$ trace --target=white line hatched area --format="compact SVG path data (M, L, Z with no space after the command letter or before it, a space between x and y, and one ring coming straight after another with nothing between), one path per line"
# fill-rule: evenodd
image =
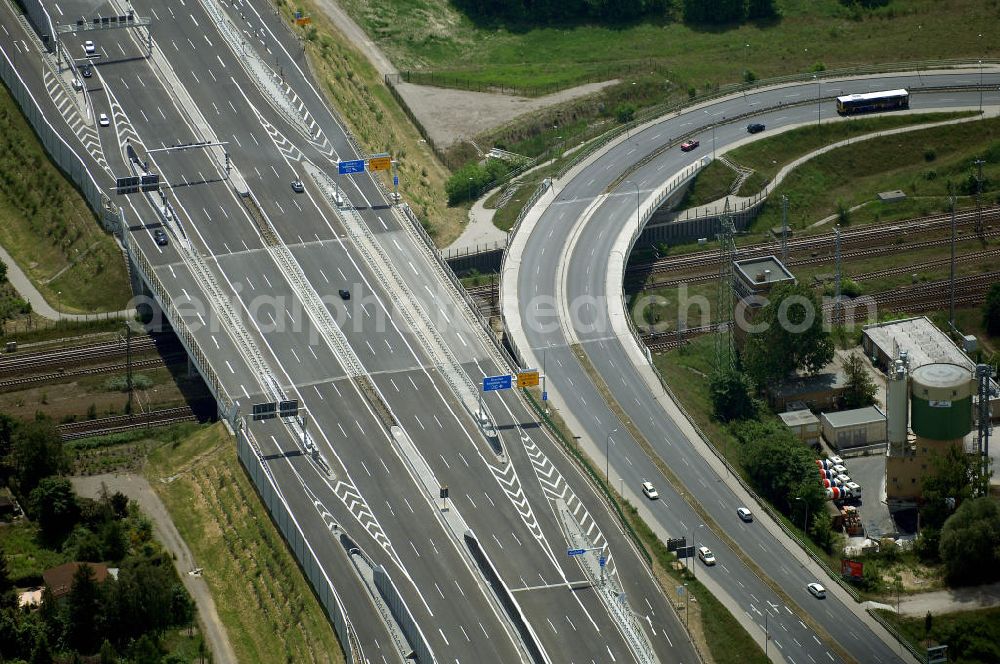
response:
M112 172L105 158L102 145L96 129L85 121L81 115L76 103L67 96L65 89L56 77L46 68L43 72L44 84L54 104L71 130L98 165L106 172L113 177Z
M582 502L570 487L556 467L523 430L518 429L522 443L532 463L533 468L543 490L557 510L560 501L566 505L573 517L593 546L606 548L606 564L605 573L613 577L616 573L616 566L606 540L601 530Z

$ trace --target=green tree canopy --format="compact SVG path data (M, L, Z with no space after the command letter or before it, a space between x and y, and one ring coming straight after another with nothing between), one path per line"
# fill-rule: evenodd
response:
M744 373L730 370L713 372L710 382L710 393L713 405L713 412L718 420L727 421L752 418L757 414L757 404L753 397L753 385Z
M830 334L823 326L822 309L818 299L809 287L801 284L783 284L772 290L766 302L750 324L752 326L743 351L744 364L751 377L757 385L766 385L785 378L798 369L814 373L832 360L834 353L834 346Z
M14 592L15 587L13 581L10 577L6 553L3 548L0 548L0 609L16 607L17 602Z
M851 352L844 363L844 370L847 380L843 396L844 406L849 409L866 407L874 404L877 387L870 375L863 359L857 352Z
M42 537L50 542L60 541L72 530L78 519L79 511L72 485L68 479L59 477L45 477L32 492L30 496L31 513L38 522Z
M13 432L11 437L12 453L14 461L14 478L17 489L22 497L27 497L43 478L57 474L67 468L67 463L63 449L62 438L53 421L48 418L41 418L20 424Z
M683 0L684 22L695 24L726 24L743 22L747 17L747 0Z
M70 592L67 601L67 637L70 645L83 654L91 654L97 650L99 643L100 615L102 611L101 593L97 583L94 571L90 565L83 564L79 567L74 575Z
M948 579L952 582L962 584L984 583L1000 578L1000 504L991 497L986 496L965 501L945 523L941 531L940 554L946 569Z
M813 452L802 443L783 425L774 421L763 422L752 420L730 426L742 445L743 466L755 488L786 514L808 507L810 514L815 514L823 505L824 498L819 484Z
M979 467L974 456L965 454L960 446L952 446L944 454L935 454L931 457L929 473L925 477L923 483L923 502L920 513L924 528L940 529L956 507L975 496L981 483L979 476Z
M667 0L452 0L452 4L472 17L489 21L495 21L501 19L527 24L566 23L576 23L595 20L615 22L632 20L645 16L662 16L670 4Z

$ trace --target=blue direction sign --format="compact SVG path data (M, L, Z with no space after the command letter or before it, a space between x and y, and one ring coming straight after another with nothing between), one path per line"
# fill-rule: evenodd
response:
M398 187L399 183L399 179L398 175L394 175L393 178L393 182L394 186Z
M483 391L493 391L511 389L512 385L512 375L501 375L499 376L488 376L483 379Z
M604 567L606 566L607 559L603 556L602 555L599 559L599 566L603 568Z
M567 556L577 556L586 554L586 549L567 549Z
M547 401L547 391L543 391L542 394L542 399L543 401Z
M348 161L342 161L338 162L338 173L342 175L347 174L360 173L365 171L365 160L350 160Z

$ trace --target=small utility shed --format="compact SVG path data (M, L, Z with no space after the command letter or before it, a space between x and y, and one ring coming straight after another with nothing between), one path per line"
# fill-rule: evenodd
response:
M808 410L797 410L778 414L786 426L802 441L809 444L814 444L818 442L820 431L820 420L813 413Z
M838 450L887 442L887 432L886 415L877 407L871 406L865 408L821 414L823 436L831 446Z

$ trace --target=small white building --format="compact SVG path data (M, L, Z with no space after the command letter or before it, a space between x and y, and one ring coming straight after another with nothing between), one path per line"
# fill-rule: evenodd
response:
M877 406L821 414L821 419L823 436L834 449L841 450L883 443L887 442L887 423L885 415Z
M820 432L820 420L810 410L796 410L778 414L785 425L802 441L810 445L818 443Z

